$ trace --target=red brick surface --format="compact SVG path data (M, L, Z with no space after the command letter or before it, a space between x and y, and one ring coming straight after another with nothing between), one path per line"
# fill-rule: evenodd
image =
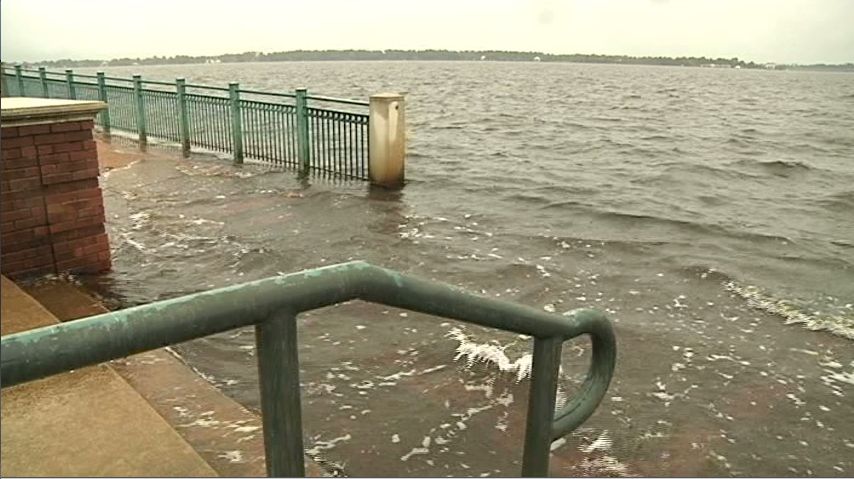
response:
M77 121L71 122L2 128L2 174L0 178L0 268L5 275L17 277L66 271L89 273L101 272L110 269L109 241L104 228L105 217L102 194L98 181L98 162L96 146L92 136L93 121Z

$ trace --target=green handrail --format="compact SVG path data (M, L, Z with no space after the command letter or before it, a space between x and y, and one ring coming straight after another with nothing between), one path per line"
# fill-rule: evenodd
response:
M452 286L411 277L358 261L294 273L190 295L6 336L0 340L0 375L4 388L55 374L250 325L255 325L267 472L271 476L301 477L305 475L303 451L296 325L296 314L358 299L533 336L534 349L522 469L523 476L547 476L551 441L569 433L593 413L607 391L616 362L616 341L611 324L599 311L579 310L567 317L550 314L527 306L474 295ZM554 410L562 342L584 334L591 336L592 358L588 375L579 390L557 414Z

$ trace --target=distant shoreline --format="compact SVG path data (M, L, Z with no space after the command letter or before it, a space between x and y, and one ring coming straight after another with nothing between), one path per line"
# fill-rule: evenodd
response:
M658 65L715 68L783 70L834 71L854 72L854 63L800 65L792 64L758 63L737 58L679 57L578 54L549 54L541 52L485 51L419 50L328 50L318 51L296 50L290 51L265 53L261 52L249 52L208 56L195 56L181 55L140 58L90 59L81 60L63 59L21 63L27 66L62 67L99 67L188 64L303 61L481 61L616 64L631 65Z

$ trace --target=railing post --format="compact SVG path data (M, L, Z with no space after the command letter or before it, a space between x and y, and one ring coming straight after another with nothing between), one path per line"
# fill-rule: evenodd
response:
M0 96L5 98L9 96L8 93L8 84L6 76L6 67L5 63L0 63Z
M101 112L101 121L104 132L108 134L110 133L111 125L109 110L109 106L106 89L106 81L104 72L100 71L96 73L98 88L98 96L100 101L107 103L108 107Z
M269 477L305 477L301 413L297 326L295 314L285 311L274 314L268 319L256 325L255 329L263 427L267 473Z
M369 110L369 177L372 184L392 188L401 188L404 183L405 158L406 152L404 96L394 93L371 95Z
M522 468L522 477L548 477L550 447L552 442L552 425L555 412L555 406L557 383L562 345L562 337L554 338L536 338L534 344L532 371L529 393L527 418Z
M190 145L189 122L188 112L186 100L186 82L184 78L178 78L176 81L176 87L179 115L179 126L182 149L182 153L184 157L189 157L190 153Z
M233 158L235 164L242 164L244 159L243 146L243 137L241 115L240 108L239 87L239 83L235 82L230 82L229 87L230 109L231 111Z
M65 70L66 75L66 79L68 92L68 97L73 100L76 99L76 92L74 84L73 71L74 70L68 69Z
M19 64L15 66L15 73L17 81L18 87L18 96L24 96L24 88L22 72L22 66Z
M147 134L145 108L142 92L142 80L141 75L133 75L133 86L136 103L137 121L137 127L140 145L143 149L147 144Z
M309 128L307 104L307 89L303 88L298 88L295 92L296 96L295 103L296 111L297 133L297 151L298 159L300 164L299 169L300 176L307 176L310 165L310 157Z
M47 73L45 67L39 67L38 69L44 98L50 98L49 89L47 79Z

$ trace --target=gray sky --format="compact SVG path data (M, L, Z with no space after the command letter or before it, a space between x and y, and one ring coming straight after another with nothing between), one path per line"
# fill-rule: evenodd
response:
M763 62L794 63L854 63L854 0L300 0L3 0L0 4L0 52L4 61L130 57L183 54L196 55L302 49L478 49L533 50L555 53L588 53L645 55L734 57Z

